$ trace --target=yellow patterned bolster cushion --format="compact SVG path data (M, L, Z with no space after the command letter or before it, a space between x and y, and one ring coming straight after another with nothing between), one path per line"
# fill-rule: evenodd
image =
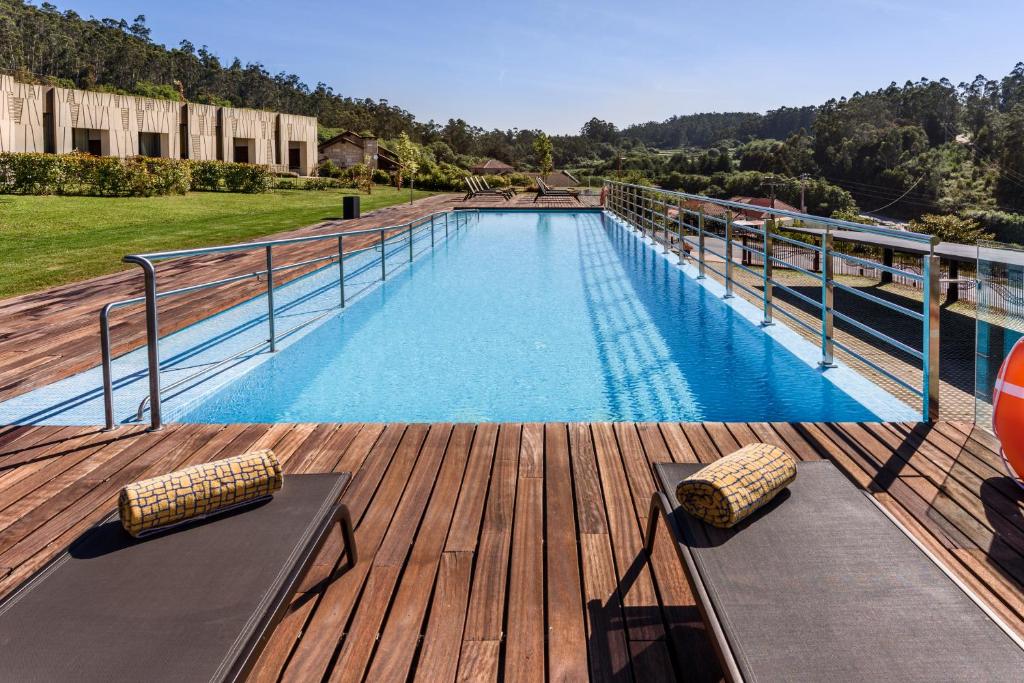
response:
M703 468L678 484L676 493L679 504L689 514L716 527L730 528L770 501L796 478L796 463L792 457L780 448L768 444L758 443L749 445Z
M283 486L281 466L271 450L261 450L221 460L193 466L161 476L129 484L120 491L119 510L122 525L129 534L138 537L188 521L202 518L241 505L269 497Z

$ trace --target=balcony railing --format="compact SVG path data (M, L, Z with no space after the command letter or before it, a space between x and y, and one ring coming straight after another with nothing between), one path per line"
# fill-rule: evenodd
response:
M836 348L843 351L920 399L923 420L939 419L939 286L940 268L935 249L937 237L771 208L648 187L607 181L604 189L605 208L635 228L677 252L680 260L694 259L699 280L710 272L721 278L727 299L739 288L762 306L762 325L772 325L777 313L820 340L822 368L833 368ZM838 230L916 242L921 248L920 269L891 267L834 249L833 233ZM908 307L835 280L836 262L874 269L920 285L922 293L920 309ZM836 289L920 323L920 349L876 328L878 324L835 309ZM837 321L920 362L921 380L917 386L834 336ZM777 279L775 268L784 268L809 278L817 292L811 296ZM816 312L821 324L815 325L775 301L776 289ZM742 220L742 216L753 209L769 217L762 220ZM760 291L750 285L743 273L760 282ZM794 249L775 249L778 244Z

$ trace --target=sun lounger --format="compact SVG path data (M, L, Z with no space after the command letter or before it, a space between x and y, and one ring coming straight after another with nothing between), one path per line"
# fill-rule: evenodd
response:
M482 187L486 191L496 191L502 193L508 198L510 198L516 194L515 189L511 187L507 188L491 188L485 177L479 176L475 179Z
M471 176L465 178L465 183L469 189L469 193L464 198L463 200L479 196L499 196L507 200L511 197L506 191L495 189L485 189L478 179Z
M679 481L699 469L701 465L655 464L660 491L653 497L647 533L647 548L650 553L661 516L674 537L677 552L728 680L866 681L1019 680L1024 670L1024 644L960 582L950 574L866 493L857 489L828 461L798 463L798 478L764 508L729 530L706 525L677 508L674 490Z
M283 488L265 503L243 508L140 540L133 539L123 529L116 513L91 529L0 603L0 679L15 681L118 681L232 681L244 678L291 601L303 577L334 525L341 523L349 566L355 563L355 545L347 509L338 501L352 475L344 474L288 475Z
M537 177L538 191L534 201L535 202L542 197L551 197L555 198L562 197L569 197L576 200L577 202L581 202L578 191L565 189L553 189L546 185L542 179Z

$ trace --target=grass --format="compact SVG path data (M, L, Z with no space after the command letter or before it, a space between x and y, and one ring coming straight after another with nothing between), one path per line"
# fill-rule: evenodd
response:
M0 299L124 269L121 259L125 254L237 242L340 217L342 196L355 190L276 190L265 194L193 193L182 196L137 198L64 197L54 196L0 196ZM409 191L377 186L371 196L361 195L362 212L409 201ZM416 199L432 193L417 191Z

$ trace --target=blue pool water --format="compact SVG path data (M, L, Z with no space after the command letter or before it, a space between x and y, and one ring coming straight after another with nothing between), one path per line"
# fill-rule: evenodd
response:
M292 345L192 408L182 419L193 422L384 421L590 421L609 420L692 421L867 421L879 417L813 366L767 334L631 232L599 213L509 213L484 213L471 224Z

